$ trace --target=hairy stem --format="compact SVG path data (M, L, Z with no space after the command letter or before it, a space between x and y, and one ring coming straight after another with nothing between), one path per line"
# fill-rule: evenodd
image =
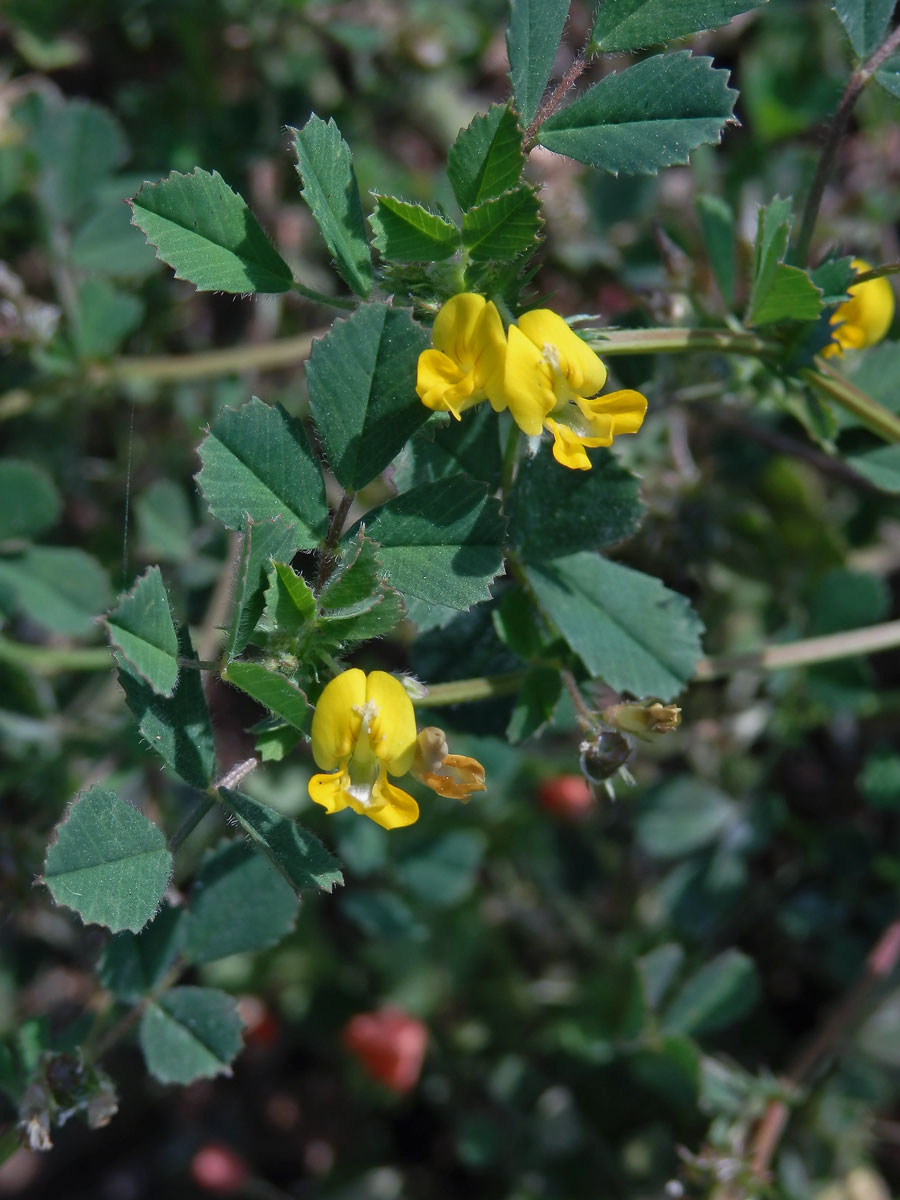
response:
M540 105L535 115L529 124L524 134L523 143L526 154L534 147L537 132L542 124L558 109L566 95L588 65L589 59L581 52L575 59L554 90Z
M866 959L860 976L840 1001L782 1076L782 1082L791 1090L799 1089L832 1056L838 1052L863 1015L873 990L894 972L900 962L900 920L894 920L883 932ZM788 1120L789 1112L787 1101L774 1098L768 1105L753 1135L750 1150L750 1160L754 1174L759 1178L765 1178Z
M314 590L318 593L326 581L332 569L334 558L334 552L339 540L348 514L352 505L355 495L353 491L346 491L343 496L337 508L332 515L326 538L320 551L316 583Z
M840 143L846 131L852 111L862 91L879 68L900 44L900 26L898 26L875 51L867 61L851 74L830 126L805 203L799 230L795 241L794 260L803 266L808 262L811 243L821 203L827 182L834 164Z

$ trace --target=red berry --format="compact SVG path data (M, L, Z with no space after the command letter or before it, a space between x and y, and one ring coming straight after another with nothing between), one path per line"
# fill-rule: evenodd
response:
M540 786L537 793L538 802L547 811L563 819L577 820L586 816L592 809L595 803L595 799L590 787L582 775L573 773L553 777L544 781Z
M342 1043L358 1060L370 1076L394 1091L407 1092L414 1087L419 1077L424 1059L428 1035L427 1027L419 1020L398 1009L389 1007L374 1012L358 1014L348 1021L342 1032Z
M246 1181L249 1173L247 1163L228 1146L218 1143L208 1143L195 1152L190 1165L190 1174L195 1184L201 1189L221 1194L233 1193L241 1189Z

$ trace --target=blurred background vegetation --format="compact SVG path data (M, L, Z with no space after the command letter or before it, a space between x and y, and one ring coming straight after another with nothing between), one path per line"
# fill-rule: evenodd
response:
M224 1144L247 1165L246 1194L349 1200L560 1200L749 1195L740 1172L758 1141L757 1119L776 1110L784 1071L803 1076L772 1165L770 1195L788 1200L878 1200L900 1190L900 981L890 973L861 996L868 954L896 918L900 863L900 657L895 653L773 673L747 666L688 690L681 732L634 758L635 788L565 802L551 784L576 771L578 734L566 702L540 740L512 748L500 737L509 713L474 704L445 715L463 749L485 762L490 790L464 809L433 805L413 829L388 837L370 823L315 811L305 792L312 761L301 752L256 771L247 790L313 827L346 863L347 888L304 900L294 932L274 950L199 966L193 976L244 996L248 1043L232 1077L173 1091L148 1079L126 1038L103 1061L120 1089L120 1114L97 1132L70 1121L50 1155L20 1151L0 1171L0 1195L120 1200L197 1195L209 1181L190 1168L200 1148ZM446 152L461 125L507 94L504 0L355 0L343 4L297 0L6 0L0 19L0 428L5 457L30 464L44 482L43 519L0 545L0 744L1 1032L19 1058L77 1040L103 999L92 972L105 940L34 888L48 835L75 791L102 780L175 828L186 804L184 789L146 755L108 667L95 617L144 564L158 562L203 655L229 602L229 540L197 501L195 444L222 407L258 395L304 413L302 362L272 370L211 368L196 355L323 329L331 316L296 294L248 299L196 293L155 260L122 202L145 180L203 165L243 193L295 271L324 292L335 287L326 252L300 199L284 126L334 115L352 148L361 186L440 204ZM622 557L690 597L707 624L706 653L729 654L882 621L895 613L900 557L899 505L823 452L804 403L755 363L709 357L616 360L617 375L651 399L645 430L618 452L642 477L647 520ZM592 177L540 150L531 156L547 217L547 248L535 286L562 313L596 312L610 325L693 324L742 306L757 207L777 194L801 197L851 66L845 35L823 0L776 0L691 44L734 71L740 121L719 146L656 178ZM895 100L872 87L858 105L823 207L817 243L878 262L898 261L900 134ZM359 665L413 670L430 681L504 669L504 647L477 609L414 644L368 647ZM403 1095L373 1080L340 1037L349 1018L389 1004L427 1025L427 1053L418 1086ZM249 754L253 704L220 684L209 696L223 762ZM900 350L890 341L845 365L872 396L897 412ZM729 204L743 243L709 263L694 202L703 193ZM222 833L214 815L191 846L177 887L188 890L205 846ZM574 4L567 40L573 54L590 26L589 6ZM850 994L836 1028L815 1042L829 1012ZM842 417L844 445L866 437ZM94 132L86 155L76 140L87 124Z

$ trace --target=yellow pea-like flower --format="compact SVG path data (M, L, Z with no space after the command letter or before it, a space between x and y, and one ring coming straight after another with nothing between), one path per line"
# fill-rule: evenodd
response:
M484 789L484 768L474 759L449 754L444 732L431 726L418 735L412 701L399 679L383 671L366 673L354 667L333 678L322 691L313 717L311 733L313 757L323 773L314 775L307 784L311 799L332 814L348 807L388 829L410 825L419 818L419 806L413 797L389 781L389 776L401 776L409 772L443 796L467 801L473 791Z
M839 305L829 320L833 328L832 341L822 352L824 357L839 356L847 349L861 349L875 344L884 338L891 325L895 309L894 293L889 280L884 276L849 287L848 292L850 299ZM865 260L855 259L851 263L858 274L872 269Z
M432 334L433 348L423 351L418 360L416 391L423 403L432 410L449 412L458 420L463 411L487 398L498 412L505 406L502 390L506 344L502 321L495 305L476 293L462 293L452 297L442 306L435 321Z
M527 312L509 330L503 381L503 389L508 407L520 430L533 437L546 428L554 435L553 455L561 464L574 469L591 469L586 448L611 445L617 435L636 432L641 426L647 407L646 397L629 389L598 395L606 383L607 371L599 356L556 314L546 309Z

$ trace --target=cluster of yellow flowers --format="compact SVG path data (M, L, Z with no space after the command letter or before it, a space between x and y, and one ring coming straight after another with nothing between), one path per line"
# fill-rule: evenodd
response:
M478 293L462 293L451 298L441 309L433 325L433 347L420 354L416 390L423 403L432 410L449 412L458 419L462 412L487 398L497 413L508 409L519 428L529 436L538 436L545 428L553 434L553 454L558 462L573 469L590 469L586 448L611 445L615 436L639 430L648 404L645 397L634 390L622 390L598 396L605 384L608 371L596 353L585 344L558 315L544 308L527 312L505 332L497 307Z
M324 773L312 776L308 786L310 797L332 814L348 807L389 830L409 825L418 820L419 808L414 798L390 782L388 776L412 775L439 794L466 802L473 792L484 790L484 768L473 758L450 754L443 731L431 726L418 733L412 701L399 679L378 669L368 674L354 667L333 678L322 691L313 718L311 732L313 757Z

